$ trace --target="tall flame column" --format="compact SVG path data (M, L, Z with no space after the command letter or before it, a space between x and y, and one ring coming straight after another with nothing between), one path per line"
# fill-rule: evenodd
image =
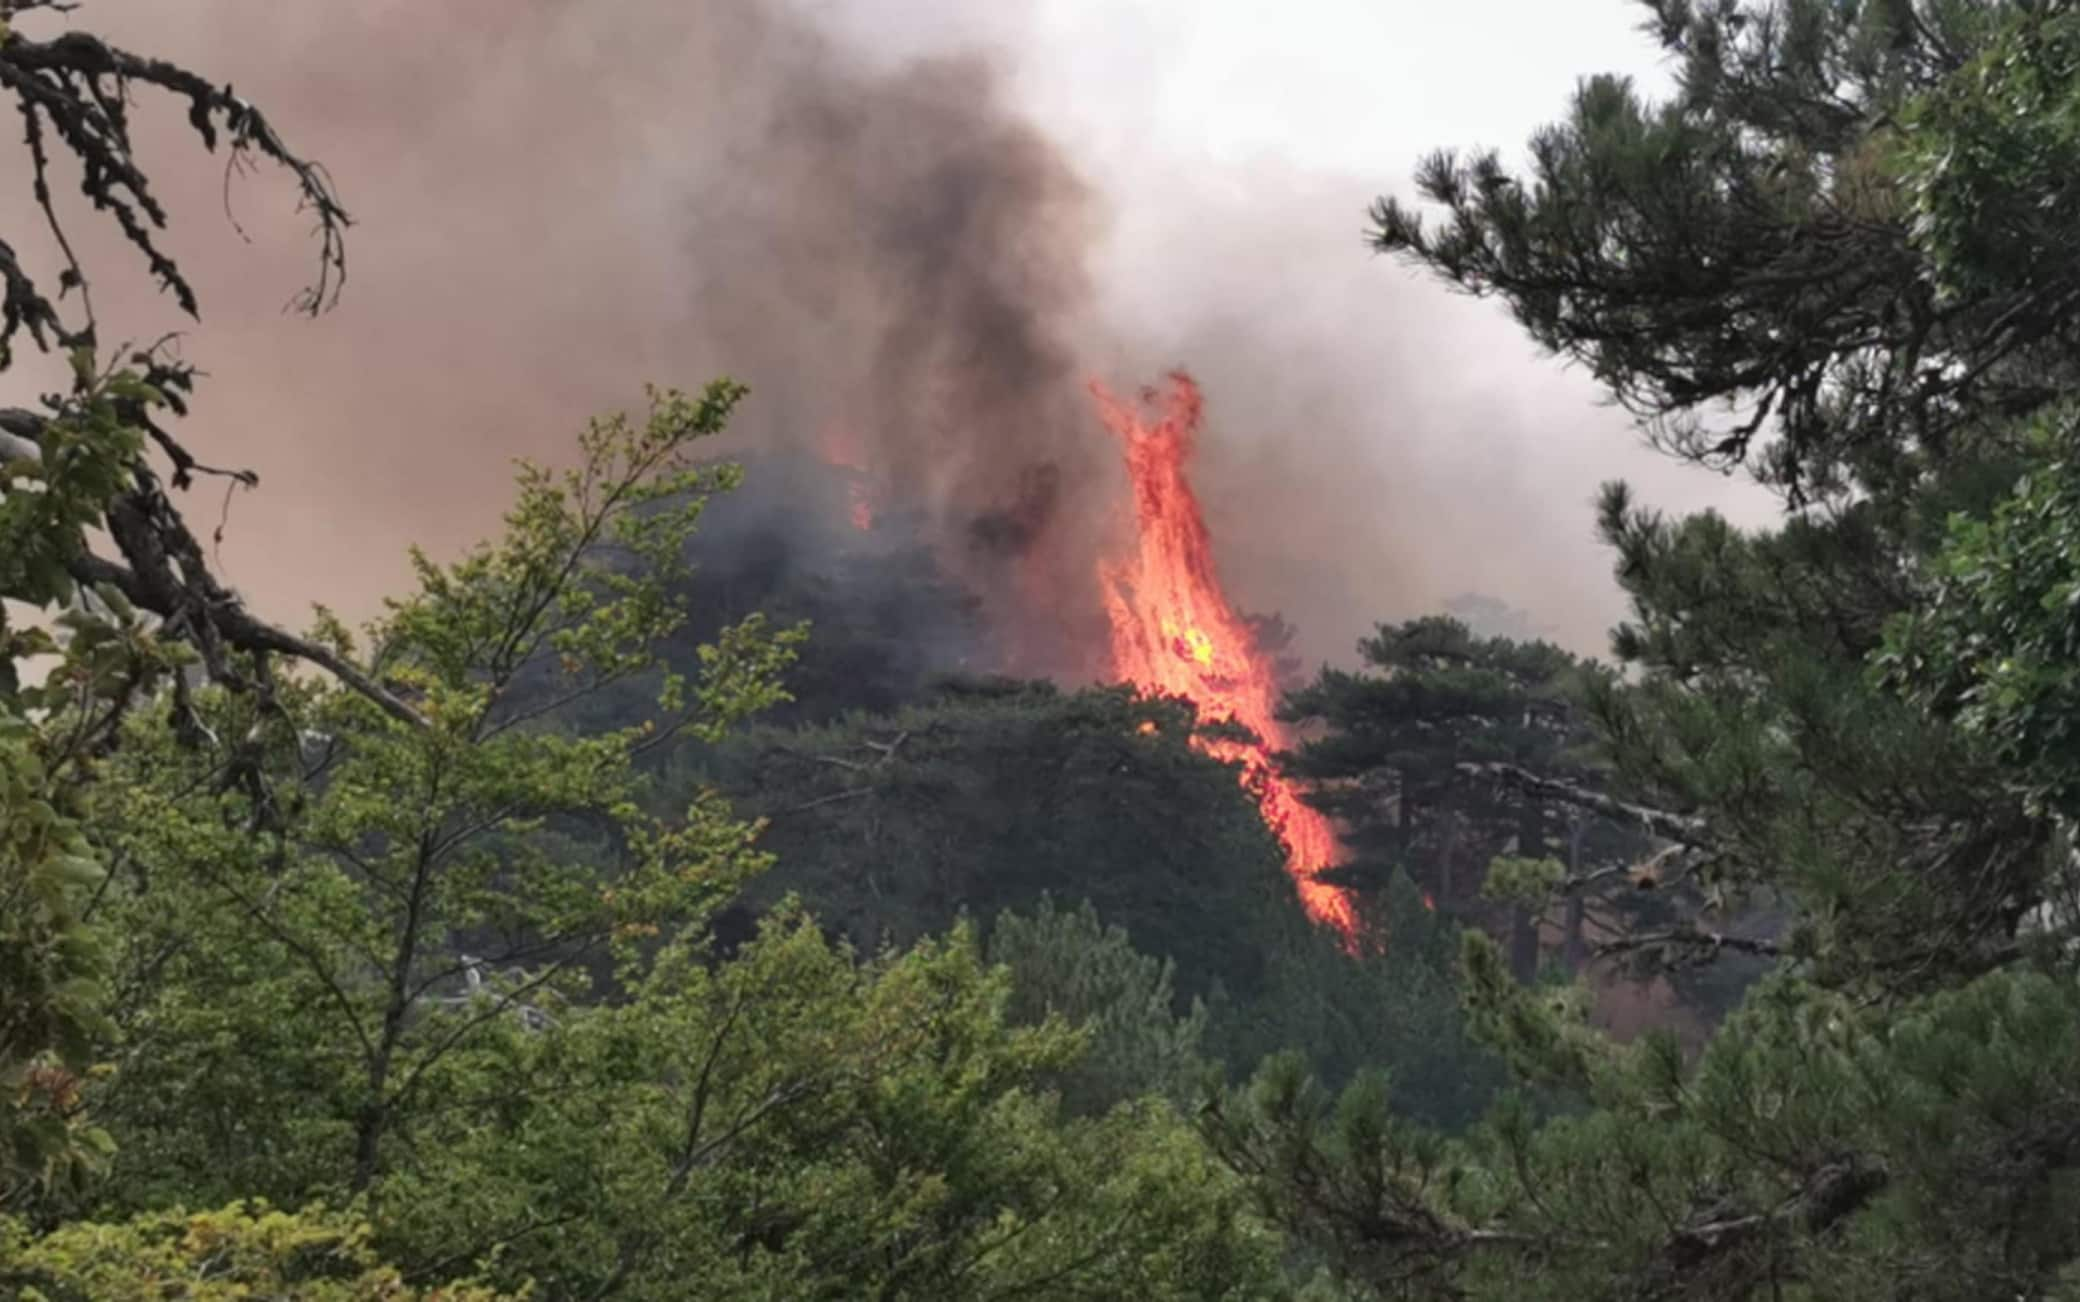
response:
M1118 677L1148 691L1190 698L1206 720L1234 720L1256 735L1257 743L1200 738L1200 747L1221 760L1240 763L1243 783L1286 848L1288 869L1309 916L1355 939L1356 918L1347 893L1317 878L1338 857L1339 845L1330 821L1273 768L1270 755L1290 744L1287 730L1274 718L1278 693L1270 664L1229 602L1216 575L1210 535L1185 471L1194 450L1204 405L1195 381L1179 371L1163 391L1147 390L1140 408L1122 401L1100 386L1092 386L1103 421L1120 440L1132 483L1137 540L1132 556L1100 564L1099 576L1110 621L1114 668Z

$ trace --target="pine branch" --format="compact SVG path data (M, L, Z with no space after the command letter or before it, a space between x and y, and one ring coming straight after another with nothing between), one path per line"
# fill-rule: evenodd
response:
M1771 1211L1685 1223L1671 1235L1636 1296L1653 1297L1697 1296L1704 1276L1758 1241L1787 1233L1808 1236L1824 1234L1869 1204L1890 1182L1887 1170L1852 1154L1810 1173L1800 1188Z

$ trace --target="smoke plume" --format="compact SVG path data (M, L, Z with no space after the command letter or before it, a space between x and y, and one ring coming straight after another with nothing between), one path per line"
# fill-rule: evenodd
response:
M258 469L261 491L227 501L221 560L231 580L271 614L293 621L310 599L365 613L406 581L405 543L446 553L490 532L507 497L509 457L562 458L587 415L636 402L646 380L689 387L726 372L753 387L732 438L738 448L811 451L843 445L904 508L921 514L941 564L992 604L1024 671L1079 674L1103 639L1092 565L1115 523L1123 477L1083 390L1088 377L1131 386L1183 362L1203 380L1211 407L1201 481L1223 566L1246 609L1283 609L1309 658L1341 657L1370 620L1411 614L1465 589L1546 596L1563 637L1591 648L1613 605L1588 526L1586 491L1555 497L1537 461L1474 466L1528 429L1591 425L1579 387L1505 390L1496 378L1530 371L1506 327L1367 269L1357 227L1380 178L1329 178L1266 163L1210 178L1142 159L1104 174L1018 101L1014 61L998 51L901 58L783 0L378 0L324 5L99 0L78 17L120 44L177 58L263 105L293 145L328 164L356 221L342 306L314 323L280 313L311 256L276 179L221 179L168 104L139 110L143 154L177 220L169 242L202 293L202 325L177 318L118 244L86 240L105 337L189 328L186 355L209 372L188 436L206 459ZM0 400L23 401L45 377L22 369ZM1015 47L1022 5L990 10ZM10 233L38 226L8 193Z
M826 42L771 15L769 95L755 112L714 128L736 144L733 176L690 189L694 308L705 354L771 398L749 416L744 433L770 446L827 438L833 430L887 492L926 511L944 565L994 602L997 623L1030 625L1009 639L1031 672L1074 671L1077 648L1092 646L1094 546L1111 466L1080 385L1091 363L1076 347L1092 313L1088 255L1099 226L1093 197L1056 146L1005 104L999 69L981 57L931 59L885 73L846 63Z

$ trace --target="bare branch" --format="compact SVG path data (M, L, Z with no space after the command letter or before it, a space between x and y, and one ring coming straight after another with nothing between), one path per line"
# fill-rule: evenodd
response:
M223 141L232 168L261 157L288 170L297 181L301 209L315 215L320 247L317 276L294 300L299 309L315 315L336 301L345 277L344 231L351 223L324 168L293 153L260 112L233 92L171 62L132 54L85 32L66 31L42 41L11 28L0 39L0 89L11 98L23 124L31 194L64 260L55 296L43 293L8 243L0 240L0 371L9 367L13 337L24 332L41 351L94 346L96 324L85 270L53 200L49 174L54 157L69 153L82 167L80 190L146 260L154 277L191 316L199 312L194 292L178 265L156 242L169 218L133 150L129 108L132 87L149 86L188 102L187 123L213 153ZM226 660L227 652L289 655L317 665L403 723L424 726L416 710L339 654L256 618L209 570L202 549L141 456L129 468L134 484L104 506L120 560L93 555L82 538L71 576L83 583L109 583L197 647L213 680L267 692L267 682L251 683ZM119 401L118 416L146 434L172 464L171 487L186 488L197 473L222 476L249 487L257 481L250 471L224 470L201 463L153 419L143 403ZM42 461L47 418L19 409L0 410L0 462ZM158 361L158 347L132 356L177 415L184 412L193 369ZM57 0L0 0L0 19L35 11L69 13L74 6ZM56 302L78 289L85 324L68 328Z
M1623 936L1597 945L1599 957L1653 950L1683 949L1705 952L1697 957L1707 960L1725 951L1771 958L1783 957L1784 949L1776 942L1760 938L1731 935L1702 929L1688 923L1666 931Z
M301 209L315 214L320 242L319 265L314 280L291 301L297 310L314 315L335 303L346 273L344 234L351 221L323 168L292 152L259 110L223 87L168 61L139 56L112 46L90 33L69 31L43 42L15 32L0 47L0 87L11 92L32 129L32 148L40 158L38 116L83 166L82 189L98 209L112 216L128 242L145 256L153 274L191 316L199 312L194 292L176 262L158 248L153 232L165 229L168 220L147 175L135 163L124 102L131 84L149 85L189 101L188 122L210 151L226 136L232 162L254 154L282 166L297 179Z
M803 812L830 804L871 796L876 792L874 787L857 787L836 792L776 811L768 817L776 817L787 814Z
M1709 848L1713 843L1707 823L1701 818L1631 803L1568 781L1545 777L1512 764L1467 762L1457 765L1457 770L1466 776L1500 781L1534 797L1576 806L1610 819L1635 826L1649 833L1694 848Z

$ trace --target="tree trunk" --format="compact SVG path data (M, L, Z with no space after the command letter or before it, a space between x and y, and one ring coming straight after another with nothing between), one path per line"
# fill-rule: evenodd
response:
M379 1037L367 1067L368 1100L356 1122L355 1171L349 1191L357 1196L367 1192L378 1174L382 1144L391 1116L392 1099L387 1098L394 1055L401 1041L412 1003L410 987L433 870L431 833L420 834L413 881L388 974L389 995Z
M1404 767L1397 772L1396 849L1396 869L1415 879L1413 855L1414 845L1414 774L1410 768Z

